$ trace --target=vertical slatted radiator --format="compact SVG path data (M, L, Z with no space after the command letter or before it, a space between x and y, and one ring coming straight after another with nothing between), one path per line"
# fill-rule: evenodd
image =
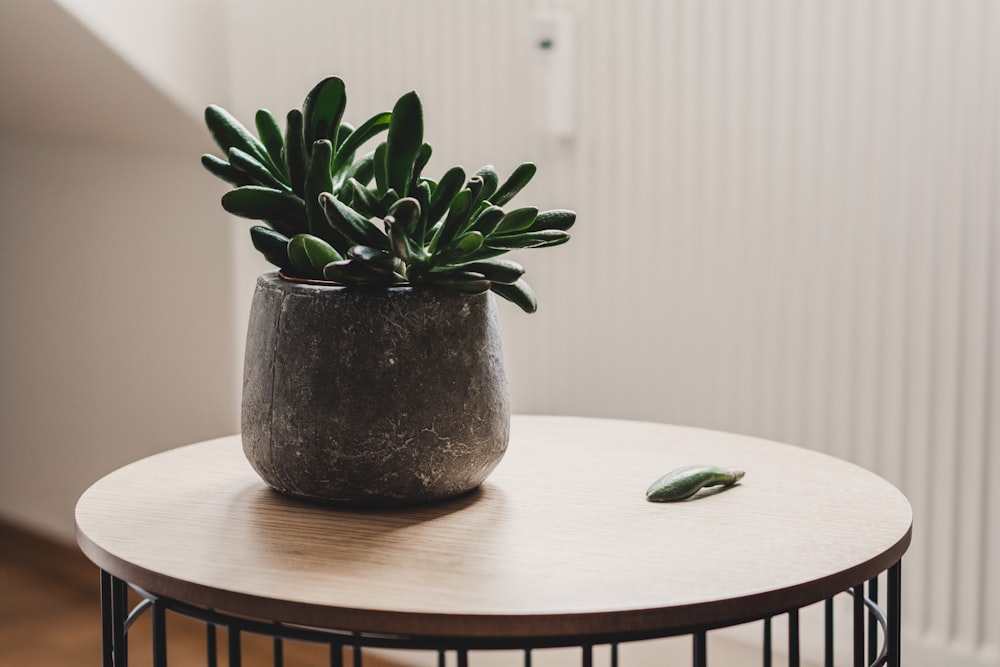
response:
M789 0L437 0L336 3L300 1L316 20L291 25L269 5L233 7L234 35L270 34L269 41L235 40L235 96L247 116L262 99L288 109L318 76L333 70L349 81L349 115L389 106L400 93L416 87L424 98L428 137L436 147L431 174L459 161L472 169L491 161L505 174L523 157L537 161L541 168L523 203L576 208L580 222L570 246L521 256L542 304L538 315L504 314L515 407L521 411L626 417L694 424L767 436L849 458L884 475L908 493L916 514L913 546L905 564L907 665L1000 665L1000 454L996 447L1000 430L1000 229L1000 3L983 0L846 0L806 3ZM575 16L575 138L549 138L539 123L532 17L540 10L563 8Z

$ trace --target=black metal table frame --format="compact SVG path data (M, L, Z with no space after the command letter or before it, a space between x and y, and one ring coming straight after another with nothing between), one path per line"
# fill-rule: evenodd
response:
M545 638L505 638L411 637L305 627L242 617L191 605L142 590L102 570L101 575L101 594L104 667L128 667L128 630L138 617L150 612L152 625L152 655L154 667L167 667L166 611L200 621L206 625L206 666L218 666L218 627L227 628L228 667L241 667L241 635L247 633L273 637L273 666L284 667L284 641L318 643L330 646L330 667L344 667L344 648L353 648L353 667L361 667L362 648L424 649L438 652L438 667L445 667L445 655L451 650L457 654L458 667L468 667L468 651L524 649L524 667L531 667L532 649L579 646L582 650L581 667L593 667L593 647L610 645L612 667L618 667L618 645L625 642L684 635L692 635L694 667L708 667L707 633L712 630L763 620L763 666L770 667L772 663L772 618L788 614L788 666L796 667L800 664L799 611L805 606L776 612L768 616L742 619L715 626L701 626L623 635ZM887 569L887 597L886 612L879 607L878 575L843 592L853 598L853 667L901 667L901 560ZM824 666L834 666L834 632L833 597L824 601ZM133 609L128 609L128 589L137 592L141 600Z

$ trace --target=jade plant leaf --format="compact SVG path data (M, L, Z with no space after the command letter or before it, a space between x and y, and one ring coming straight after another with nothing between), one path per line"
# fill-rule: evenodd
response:
M429 161L432 154L432 148L429 144L425 143L420 146L414 159L413 170L411 177L409 194L412 194L412 190L419 184L420 177L424 168Z
M414 242L410 235L402 224L398 223L392 215L388 215L384 220L392 249L395 256L405 263L410 262L416 257L422 257L422 250L416 242ZM405 273L405 266L403 270Z
M222 205L226 211L237 216L266 221L274 226L275 230L289 237L308 230L303 227L305 220L305 204L302 199L292 193L260 186L242 186L222 195Z
M221 179L237 187L253 184L253 180L245 173L234 167L228 162L210 154L204 154L201 158L202 165L211 173Z
M377 217L381 218L388 214L388 210L367 188L354 178L349 178L346 184L351 191L352 200L351 207L363 215L370 217Z
M376 187L376 194L381 195L385 193L390 187L388 183L387 154L387 142L383 141L375 149L373 158L374 176Z
M479 232L485 236L488 236L493 233L505 218L505 213L501 207L490 205L485 207L473 221L471 229Z
M570 237L566 232L559 230L544 230L535 232L529 232L499 237L493 236L485 243L489 248L510 250L532 248L549 247L567 242Z
M357 260L351 259L346 259L339 261L333 262L324 267L324 275L326 279L345 284L356 285L390 285L397 281L395 275L389 275L375 271L367 265Z
M322 139L315 142L312 152L312 159L305 179L304 196L309 233L326 238L325 230L327 226L324 222L325 216L319 201L320 194L332 192L333 184L330 168L333 152L333 147L330 139Z
M337 154L334 160L332 171L335 176L350 166L354 155L360 147L380 133L388 129L391 115L388 111L373 116L348 135L341 145L337 149Z
M308 166L303 135L303 117L301 111L294 109L287 114L284 153L285 162L288 170L289 181L294 193L301 197L304 196L304 188L305 178Z
M498 295L512 302L518 306L526 313L534 313L537 309L537 299L532 289L522 278L511 284L492 283L491 290Z
M388 238L367 219L329 193L322 193L319 198L319 202L330 225L350 242L355 245L366 245L385 250L389 249Z
M282 179L281 176L272 172L273 168L265 165L251 155L238 148L234 147L229 149L229 161L232 166L245 174L257 184L266 186L281 190L292 190Z
M290 269L291 263L288 253L289 238L267 227L256 225L250 228L251 241L255 248L271 263L284 270Z
M484 200L489 200L496 191L499 183L499 177L495 168L491 165L487 165L478 170L475 175L480 177L483 183L483 189L482 196Z
M281 129L271 112L266 109L261 109L256 112L255 121L257 131L270 159L269 164L276 169L283 176L287 178L287 172L283 160L284 141Z
M353 179L361 184L366 186L371 182L374 177L374 153L371 153L357 161L348 169L344 175L345 179Z
M423 117L420 99L414 91L400 97L394 106L388 131L386 155L386 187L394 189L401 196L408 195L417 157L423 143Z
M454 199L463 188L466 178L466 173L459 165L449 169L441 178L432 194L428 214L428 221L432 225L442 218L449 209Z
M446 217L431 243L431 251L435 250L439 247L447 247L456 236L462 232L469 217L474 195L471 189L466 188L462 190L453 198Z
M499 236L512 234L522 232L527 230L531 227L538 215L538 209L535 207L524 207L507 212L503 219L496 228L493 233Z
M420 217L413 235L422 247L428 239L430 202L432 197L432 183L428 181L424 181L419 184L414 193L414 197L417 201L420 207Z
M493 283L512 284L519 280L525 271L524 267L518 263L510 260L496 259L488 259L490 260L475 261L461 265L461 269L468 271L482 274Z
M484 238L480 232L472 231L461 235L449 244L442 252L438 253L437 261L444 263L453 263L468 257L483 246Z
M304 132L303 136L307 154L311 154L315 149L315 142L324 139L329 140L333 146L337 144L337 137L347 101L345 83L338 77L327 77L318 83L307 95L303 104Z
M556 209L540 213L530 228L530 231L555 230L560 230L565 231L571 228L575 222L576 214L572 210Z
M355 130L354 126L346 122L341 122L337 136L337 142L334 144L335 152L339 151L341 147L349 136Z
M536 172L536 165L527 161L518 166L507 180L499 188L493 195L490 201L496 205L503 206L513 198L532 178Z
M309 234L298 234L290 239L287 243L287 253L292 266L298 276L315 279L324 279L323 268L329 263L342 260L343 256L331 245L319 237Z
M226 153L233 147L238 148L252 155L261 161L267 161L267 151L263 144L234 117L225 110L216 105L209 105L205 111L206 124L219 147Z
M454 271L430 273L425 276L426 281L431 284L462 293L471 294L483 293L491 289L491 282L482 274L472 272L458 270Z
M415 227L421 216L421 207L419 201L415 198L408 197L397 200L388 210L388 214L392 216L395 222L408 232L412 231Z
M396 267L396 257L390 252L377 248L361 245L356 245L351 248L348 253L349 258L361 263L374 272L388 276L394 274Z

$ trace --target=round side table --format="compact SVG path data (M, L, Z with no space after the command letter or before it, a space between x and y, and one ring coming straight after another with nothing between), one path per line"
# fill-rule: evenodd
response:
M771 617L789 614L789 652L798 664L798 611L803 607L827 600L827 650L832 664L832 598L841 594L852 595L854 665L900 665L900 561L910 542L912 513L906 498L887 481L853 464L809 450L745 436L661 424L584 418L515 416L508 453L490 479L476 492L449 501L410 508L357 510L306 504L274 493L252 471L235 436L185 446L135 462L104 477L84 493L76 508L78 544L101 569L106 666L127 664L127 626L146 609L152 614L154 665L166 665L165 613L180 613L226 629L238 663L240 633L253 632L288 640L321 641L335 647L406 647L458 652L460 667L471 649L527 649L560 646L581 646L586 667L592 646L684 634L692 635L694 665L707 665L706 634L711 629L765 619L765 664L769 664ZM722 490L706 489L690 501L650 504L643 496L648 485L666 471L695 462L745 469L741 484ZM877 602L878 575L887 572L885 610ZM125 609L128 586L144 598L135 610Z

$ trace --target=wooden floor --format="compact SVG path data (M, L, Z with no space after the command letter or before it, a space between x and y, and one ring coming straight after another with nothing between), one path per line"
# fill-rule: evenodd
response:
M100 618L97 570L81 554L0 523L0 664L4 667L74 665L100 665Z
M98 569L76 549L40 537L0 522L0 667L69 667L101 665L101 631ZM184 666L206 664L204 628L200 624L168 614L169 664ZM329 650L318 645L290 644L285 647L285 664L291 667L329 665ZM139 667L151 665L148 614L130 629L130 666ZM243 665L253 667L273 664L269 639L245 635L241 641ZM393 667L393 663L365 654L365 667ZM220 631L219 665L227 664L224 634Z

